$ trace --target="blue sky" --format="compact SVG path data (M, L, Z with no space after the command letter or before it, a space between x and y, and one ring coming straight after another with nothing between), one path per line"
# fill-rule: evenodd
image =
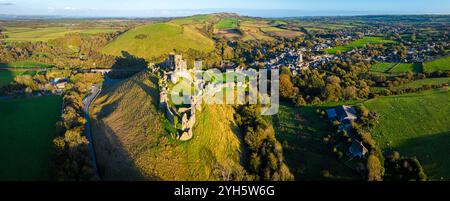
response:
M241 14L260 16L286 17L293 16L330 15L385 14L450 14L450 0L0 0L0 14L21 15L54 15L77 16L108 16L115 17L119 16L128 17L182 16L200 13L221 12L237 12Z

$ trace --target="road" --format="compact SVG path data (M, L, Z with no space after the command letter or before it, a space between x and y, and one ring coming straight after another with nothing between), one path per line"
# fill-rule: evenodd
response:
M100 93L102 84L96 84L98 85L94 85L92 89L90 94L83 100L84 106L83 111L84 109L84 116L86 120L85 129L85 134L89 141L88 150L89 154L89 158L91 159L96 176L99 178L99 171L97 165L96 155L95 151L93 138L92 134L92 130L89 113L89 108L91 104Z

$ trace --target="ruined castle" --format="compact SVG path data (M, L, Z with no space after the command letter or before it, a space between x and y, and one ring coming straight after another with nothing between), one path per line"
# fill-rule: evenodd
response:
M172 125L178 129L178 134L177 139L183 141L191 140L193 136L193 131L196 121L196 111L201 112L202 108L203 100L211 100L217 93L222 92L224 88L231 87L235 87L235 83L211 83L197 78L196 71L201 69L201 61L196 61L194 65L194 69L188 70L187 67L186 61L183 60L181 55L169 54L168 59L161 65L165 70L162 71L161 79L159 80L160 96L160 107L165 111L165 115ZM190 106L186 107L170 105L169 95L171 95L169 87L169 81L176 83L182 78L187 79L194 85L195 91L189 98L188 102ZM248 85L239 82L236 86L245 87Z

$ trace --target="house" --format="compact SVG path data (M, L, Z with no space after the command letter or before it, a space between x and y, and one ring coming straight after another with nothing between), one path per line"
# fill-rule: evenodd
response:
M326 112L329 120L333 122L336 121L340 122L338 130L345 131L349 132L351 128L352 124L353 121L357 120L357 113L354 107L352 107L343 105L330 109L329 108Z
M354 107L342 105L335 108L329 109L326 111L329 119L330 121L334 121L336 120L342 123L347 124L348 124L356 120L357 120L357 113Z
M60 82L55 85L58 90L62 90L65 89L67 82Z
M363 143L357 140L353 140L353 141L350 147L349 148L347 155L351 158L357 157L362 158L368 153L368 149L363 145Z

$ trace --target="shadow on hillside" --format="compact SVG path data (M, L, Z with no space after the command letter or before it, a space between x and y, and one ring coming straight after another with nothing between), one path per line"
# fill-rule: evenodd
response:
M144 69L148 66L148 62L144 59L133 55L126 51L123 51L121 52L122 56L117 58L114 65L113 64L112 69L135 69L140 70Z
M442 177L448 181L450 178L450 162L449 158L450 154L450 131L448 132L440 133L422 137L416 138L411 139L399 145L396 149L403 155L411 157L416 156L424 168L426 173L430 177L434 180L438 180Z
M122 56L117 58L115 62L112 66L112 68L111 66L112 72L109 73L109 76L115 79L126 78L130 77L139 72L147 68L148 64L148 62L144 59L133 55L126 51L122 51Z
M310 106L298 107L289 102L281 102L281 106L286 108L280 108L280 113L271 118L276 134L276 138L283 146L284 161L294 175L295 180L308 181L322 181L345 180L361 180L360 176L350 168L344 165L332 151L332 147L323 142L323 138L334 132L331 122L321 117L317 110L322 111L331 108L327 106ZM323 171L327 171L331 173L331 177L323 177Z
M145 91L147 95L151 96L153 105L156 107L158 106L155 104L159 102L159 90L154 87L150 87L146 85L141 82L139 82L135 80L133 80L133 83L140 87L143 91Z
M249 171L250 163L249 157L250 159L250 157L248 148L245 143L243 134L237 125L232 121L230 121L229 124L233 132L239 140L240 146L240 165L246 169L248 171Z
M96 155L97 155L97 161L101 179L108 181L132 181L155 180L161 180L161 178L153 175L143 174L142 170L136 165L135 158L139 157L131 155L130 150L135 148L132 144L126 145L127 141L134 136L126 136L130 133L124 132L117 133L111 128L112 124L117 122L112 122L111 126L105 123L104 120L114 114L115 110L120 106L120 102L123 101L124 94L119 94L121 96L109 103L111 97L108 97L101 102L95 103L98 105L102 105L101 109L97 114L97 119L92 119L93 132ZM142 89L147 94L152 97L153 103L154 105L159 97L155 97L154 94L159 94L156 88L147 85L134 79L129 80L124 80L113 83L108 83L108 85L101 93L100 97L106 95L112 91L116 90L122 84L130 84L123 82L128 82ZM150 78L153 83L157 81L151 78Z

